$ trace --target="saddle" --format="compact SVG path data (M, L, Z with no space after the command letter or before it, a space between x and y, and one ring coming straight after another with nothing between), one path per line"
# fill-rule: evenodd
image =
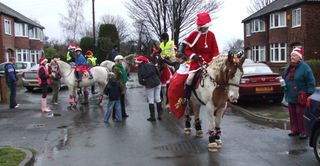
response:
M90 76L92 77L89 70L90 68L86 66L82 66L82 65L80 66L76 66L75 68L76 72L80 75L78 75L78 80L79 78L81 82L82 78L88 78L88 76L90 80L91 79L93 78L90 78ZM77 78L77 75L76 76Z

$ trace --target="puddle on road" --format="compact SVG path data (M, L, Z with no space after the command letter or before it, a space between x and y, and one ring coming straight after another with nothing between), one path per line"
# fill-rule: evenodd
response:
M300 155L307 152L309 150L305 149L293 149L286 152L288 155L294 155L295 156Z

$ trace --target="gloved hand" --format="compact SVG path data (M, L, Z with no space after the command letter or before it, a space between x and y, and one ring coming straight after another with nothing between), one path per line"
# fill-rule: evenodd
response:
M195 54L191 59L192 60L199 60L199 56Z

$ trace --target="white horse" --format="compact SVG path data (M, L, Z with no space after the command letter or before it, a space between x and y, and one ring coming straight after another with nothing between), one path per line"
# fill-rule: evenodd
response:
M108 60L106 60L102 62L101 61L100 66L105 68L109 71L107 72L112 72L112 68L115 64L115 62Z
M58 69L61 75L64 79L64 83L68 86L69 93L70 99L69 97L69 102L71 106L75 106L77 102L75 93L78 86L78 82L75 76L75 69L73 68L67 63L58 59L53 59L50 64L51 65L53 66L58 65ZM100 93L98 105L102 102L105 86L107 85L108 73L105 68L98 66L95 67L91 68L90 71L93 77L93 79L85 78L83 77L79 84L79 87L87 87L92 85L96 83L98 84Z
M209 139L208 150L212 152L220 148L222 144L220 136L221 136L221 120L226 109L228 100L231 102L237 102L239 95L239 85L241 77L243 73L242 65L246 57L239 58L230 54L228 56L224 55L220 55L216 57L214 57L210 64L205 68L202 69L202 74L199 85L195 90L195 91L192 95L190 105L194 113L195 117L195 122L196 136L202 137L203 133L201 127L201 122L199 117L200 109L200 105L205 105L208 111L208 123L209 121L208 129ZM189 114L187 110L186 115L185 134L190 134L191 130L191 119Z

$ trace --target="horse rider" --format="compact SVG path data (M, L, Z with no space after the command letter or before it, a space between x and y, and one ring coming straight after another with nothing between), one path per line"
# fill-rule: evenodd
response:
M69 44L68 49L68 51L66 57L66 61L70 64L75 62L75 48L76 48L75 44Z
M185 106L187 106L191 96L192 85L193 79L196 73L200 68L199 64L203 64L207 65L210 61L211 63L212 58L219 55L219 51L215 36L213 32L209 31L209 27L211 24L211 18L209 14L210 13L205 12L197 14L197 18L196 23L197 27L195 31L191 32L188 37L184 39L183 43L185 44L185 55L190 59L191 59L190 69L189 70L188 75L185 86L185 97L182 104Z
M82 49L80 47L76 47L75 52L76 52L75 63L75 73L78 83L79 85L79 83L82 79L82 73L85 71L87 71L89 72L89 79L92 79L92 74L91 76L90 70L88 70L88 66L87 65L86 60L82 53Z
M95 57L94 56L92 51L90 50L89 50L86 52L87 64L89 68L89 69L95 66L96 66L96 62L97 58ZM94 83L91 87L91 92L92 94L96 94L98 92L95 92L95 88Z

